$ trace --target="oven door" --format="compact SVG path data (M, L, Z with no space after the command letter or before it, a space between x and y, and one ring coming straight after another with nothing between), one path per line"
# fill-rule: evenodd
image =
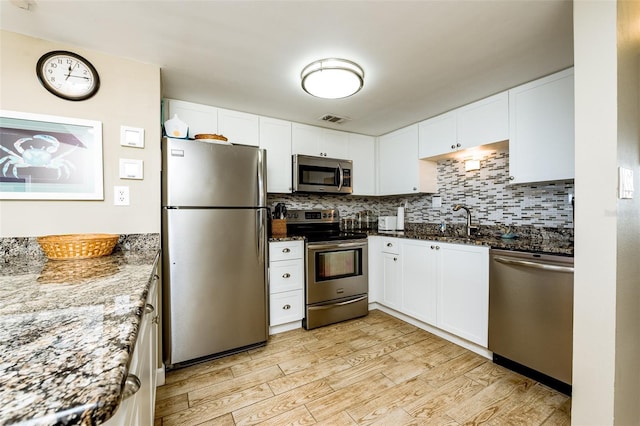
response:
M307 268L306 303L307 305L366 294L368 291L368 244L366 239L334 242L307 243Z

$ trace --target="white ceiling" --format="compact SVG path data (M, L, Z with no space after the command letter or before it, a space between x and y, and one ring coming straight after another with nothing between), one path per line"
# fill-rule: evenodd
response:
M11 31L160 65L163 85L163 96L300 122L372 135L382 134L573 65L572 1L559 0L319 1L298 1L73 0L0 0L0 28ZM325 100L312 97L301 90L299 73L307 63L326 57L346 58L359 63L365 70L364 89L352 97L340 100ZM349 117L353 120L340 125L321 123L318 118L327 113ZM32 2L29 12L18 8L12 2Z

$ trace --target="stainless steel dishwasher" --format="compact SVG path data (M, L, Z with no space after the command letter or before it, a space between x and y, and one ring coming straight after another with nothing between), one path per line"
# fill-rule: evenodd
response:
M494 362L503 365L557 389L567 394L571 394L573 307L573 257L491 249L490 255L489 326L489 349L493 352Z

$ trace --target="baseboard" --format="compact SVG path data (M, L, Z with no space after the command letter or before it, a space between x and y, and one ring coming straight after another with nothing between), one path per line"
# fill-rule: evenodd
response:
M294 321L289 323L272 326L269 327L269 335L272 335L300 328L302 328L302 321Z
M161 386L165 384L165 370L164 365L163 363L161 367L157 368L156 373L156 385L157 387Z
M369 310L377 309L388 314L404 321L426 331L442 338L491 360L493 359L493 353L486 348L483 347L428 324L402 313L375 302L369 304Z

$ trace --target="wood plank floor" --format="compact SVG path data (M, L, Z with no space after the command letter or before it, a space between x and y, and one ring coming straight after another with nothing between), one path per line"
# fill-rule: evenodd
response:
M309 331L299 329L271 336L266 347L169 372L166 377L166 384L157 390L155 425L288 425L477 425L570 425L570 398L543 385L503 368L476 354L377 310L365 317Z

